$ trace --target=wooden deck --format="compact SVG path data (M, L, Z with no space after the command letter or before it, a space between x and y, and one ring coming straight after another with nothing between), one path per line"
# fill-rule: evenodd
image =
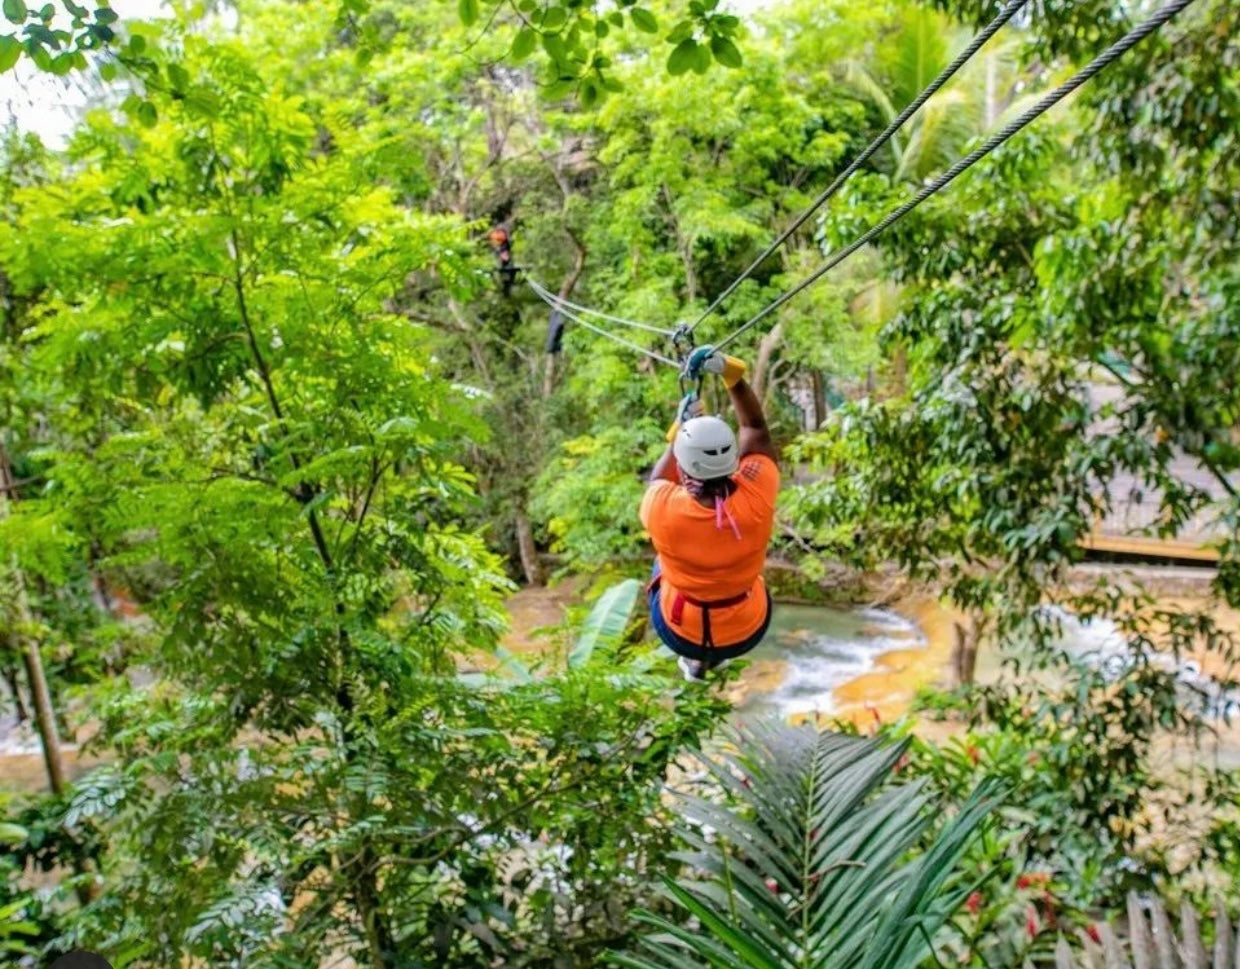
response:
M1082 544L1089 549L1102 552L1201 562L1218 562L1219 552L1211 545L1222 536L1222 529L1217 520L1219 508L1228 496L1223 484L1191 458L1182 455L1174 460L1170 470L1181 481L1210 495L1211 502L1180 528L1173 538L1159 537L1161 495L1146 489L1131 474L1120 475L1106 485L1110 512L1100 519L1093 532ZM1118 400L1121 392L1119 385L1099 383L1093 386L1091 397L1095 407ZM1107 434L1105 423L1099 421L1095 433Z

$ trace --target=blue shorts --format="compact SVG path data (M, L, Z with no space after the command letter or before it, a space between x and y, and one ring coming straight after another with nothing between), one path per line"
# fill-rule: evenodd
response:
M679 636L668 624L661 611L659 583L655 580L661 575L661 564L656 557L651 575L652 579L648 593L648 602L652 624L660 640L671 650L681 656L697 661L715 663L736 658L749 652L761 642L768 630L773 610L773 603L768 590L766 594L767 602L766 614L762 624L751 636L739 643L720 646L705 646Z

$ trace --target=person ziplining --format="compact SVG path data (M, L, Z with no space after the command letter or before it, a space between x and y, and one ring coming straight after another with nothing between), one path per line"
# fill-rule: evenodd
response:
M693 347L693 331L724 304L728 297L844 185L847 180L1029 0L1008 0L994 20L833 181L830 186L711 303L694 322L669 329L591 309L556 295L533 280L526 281L557 317L553 352L559 352L564 318L652 360L682 370L682 378L699 381L705 372L723 377L740 425L740 441L721 418L700 415L697 394L684 398L669 437L669 448L654 468L639 514L655 546L656 558L649 590L652 621L660 640L680 656L680 667L688 679L702 679L708 670L752 650L762 639L770 622L771 601L762 580L779 479L776 455L757 398L744 380L745 364L722 351L927 201L1196 1L1171 0L892 210L847 245L833 252L817 269L768 303L712 346ZM680 361L602 327L604 321L669 338Z
M770 622L773 603L762 579L780 479L776 452L757 396L745 380L746 364L702 346L689 355L684 376L699 381L704 372L719 374L727 388L739 427L739 437L721 417L700 414L701 402L694 393L681 402L677 419L668 433L669 446L654 467L638 514L655 547L656 557L648 592L652 624L661 641L679 656L678 664L687 680L703 679L708 671L751 651L762 641Z
M502 292L505 297L509 297L519 269L513 261L510 232L503 224L493 227L488 234L488 239L498 264L498 271L500 275Z

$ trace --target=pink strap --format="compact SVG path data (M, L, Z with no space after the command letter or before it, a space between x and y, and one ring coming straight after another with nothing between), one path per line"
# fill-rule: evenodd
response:
M726 506L726 500L720 497L716 496L715 500L716 522L716 528L721 530L725 515L737 540L741 540L741 533L737 523L734 517Z

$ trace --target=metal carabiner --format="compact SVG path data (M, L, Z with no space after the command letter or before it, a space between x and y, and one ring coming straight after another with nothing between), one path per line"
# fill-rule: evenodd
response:
M693 349L692 330L689 324L683 321L675 327L672 333L671 340L674 349L683 363Z

